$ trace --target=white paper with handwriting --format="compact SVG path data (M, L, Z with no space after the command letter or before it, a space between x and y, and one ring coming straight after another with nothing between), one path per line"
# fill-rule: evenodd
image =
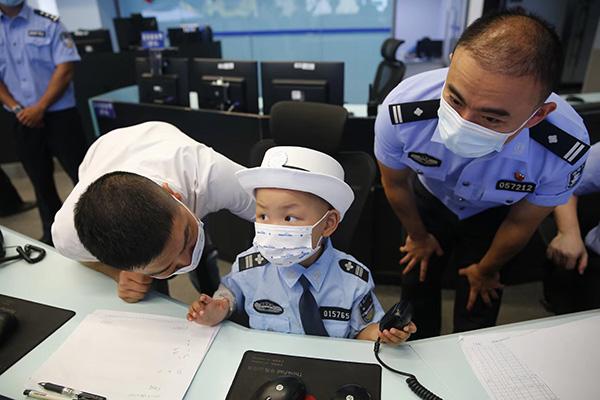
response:
M183 398L198 368L218 331L218 327L205 327L183 319L150 314L143 314L103 310L98 310L86 317L71 335L31 378L29 388L37 388L37 382L50 382L104 396L111 400L171 400Z

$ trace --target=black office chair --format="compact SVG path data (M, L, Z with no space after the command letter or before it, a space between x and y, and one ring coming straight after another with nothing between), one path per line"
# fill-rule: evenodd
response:
M345 180L353 190L355 199L332 238L335 247L340 251L351 252L352 240L368 196L376 175L376 165L371 156L364 152L358 151L340 151L341 142L348 114L346 110L340 106L319 103L284 101L275 104L271 109L270 130L272 139L265 139L255 144L251 150L251 166L259 166L266 151L270 148L276 146L301 146L327 153L336 159L343 166L345 173Z
M406 71L406 67L404 63L396 58L396 52L399 47L405 41L392 38L388 38L383 43L381 49L381 54L384 59L380 63L377 69L374 81L369 87L368 116L374 116L377 112L377 106L381 104L390 91L400 83L404 77Z

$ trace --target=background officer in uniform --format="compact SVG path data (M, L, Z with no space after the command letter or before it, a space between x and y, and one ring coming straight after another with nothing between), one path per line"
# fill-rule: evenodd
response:
M14 114L17 149L24 167L34 187L43 227L43 241L52 244L50 231L54 216L61 204L53 178L53 155L57 158L75 184L77 180L77 169L85 153L85 143L79 115L76 109L72 80L74 68L73 62L80 59L70 35L56 17L30 7L21 0L0 0L0 100L6 108Z
M544 293L551 309L558 314L561 314L600 308L600 211L596 203L590 204L595 199L589 199L586 205L594 207L589 211L578 207L579 197L594 194L600 193L600 143L596 143L591 147L581 180L573 195L566 204L556 207L554 211L554 217L557 228L557 233L550 242L547 249L547 255L554 266L549 267L544 282ZM586 213L588 218L578 218L578 208ZM581 200L586 203L586 198Z
M0 168L0 218L27 211L34 207L36 203L30 202L24 202L13 185L6 173Z
M402 295L413 302L415 309L414 321L419 327L416 337L439 335L441 322L441 274L445 266L455 269L456 293L454 312L454 331L463 331L494 325L499 311L501 292L500 269L525 246L541 222L556 206L567 202L580 177L588 148L589 138L582 120L571 107L551 90L560 75L561 47L557 35L543 20L520 13L508 12L482 17L466 29L457 44L449 68L427 72L403 81L387 97L377 117L375 129L375 149L387 198L407 231L406 243L400 249L404 254L400 262L405 264Z

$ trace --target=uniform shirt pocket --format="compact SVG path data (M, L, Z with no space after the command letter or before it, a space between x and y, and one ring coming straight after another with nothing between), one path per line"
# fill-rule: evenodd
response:
M326 329L330 337L347 338L349 334L349 321L325 320L323 320Z
M47 37L27 36L25 40L25 50L27 54L28 59L32 62L51 64L52 63L52 59L51 38Z
M254 329L277 332L286 333L290 333L290 322L288 318L282 315L274 316L270 316L251 314L249 318L250 327Z

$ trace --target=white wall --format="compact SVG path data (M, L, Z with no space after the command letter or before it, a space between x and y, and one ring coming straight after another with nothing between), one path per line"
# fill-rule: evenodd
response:
M27 0L28 5L35 9L39 9L54 15L58 15L58 9L55 0Z
M102 28L102 19L98 4L98 1L109 1L107 0L55 0L58 9L58 13L62 22L64 23L68 30L73 31L79 29L97 29Z
M597 25L595 37L592 48L593 47L595 49L600 49L600 23L597 24Z
M484 0L471 0L469 2L467 16L467 21L466 25L468 26L469 25L477 19L482 16L484 4Z
M597 26L593 46L588 63L587 68L585 79L583 85L582 92L600 92L600 22Z
M433 40L443 40L444 36L445 14L440 0L396 0L395 31L393 36L406 41L399 49L398 56L402 57L409 51L413 49L417 41L427 36Z

